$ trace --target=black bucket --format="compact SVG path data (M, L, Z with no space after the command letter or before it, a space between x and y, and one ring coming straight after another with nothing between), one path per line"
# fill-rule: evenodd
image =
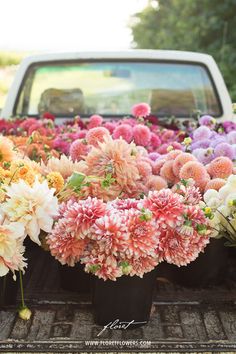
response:
M115 281L109 280L104 281L104 280L96 278L94 282L93 300L95 324L104 326L110 324L112 329L124 329L127 324L127 329L130 329L142 326L148 323L151 311L153 294L156 282L156 268L153 271L146 274L141 278L137 276L129 277L131 276L122 276Z
M84 271L84 265L77 263L74 267L70 267L66 265L63 265L59 264L60 285L63 290L74 292L81 293L81 294L90 293L91 289L92 276Z
M227 249L224 245L226 239L215 239L211 238L210 243L206 247L204 253L200 253L197 259L186 266L178 267L174 265L163 263L158 266L157 276L166 278L170 281L186 287L191 287L195 288L206 287L212 286L219 285L224 281L227 273L228 263L228 253Z
M0 307L5 306L11 305L15 305L16 303L17 294L19 281L17 276L17 280L13 280L13 276L12 272L9 272L6 276L2 277L0 277Z

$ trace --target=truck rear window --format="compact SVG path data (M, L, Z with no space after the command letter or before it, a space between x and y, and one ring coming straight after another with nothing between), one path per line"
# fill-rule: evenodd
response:
M71 117L76 115L87 116L95 113L112 117L130 114L130 107L139 102L146 102L150 104L153 113L159 117L167 117L171 116L182 117L190 117L199 110L201 114L210 114L216 117L221 115L221 107L211 78L206 68L202 65L176 62L138 62L113 61L109 62L93 62L43 63L31 66L27 73L19 95L15 111L16 115L38 115L49 112L59 117Z

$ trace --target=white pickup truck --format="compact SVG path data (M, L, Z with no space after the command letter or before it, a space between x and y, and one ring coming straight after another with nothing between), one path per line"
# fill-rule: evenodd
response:
M77 115L85 118L95 113L111 118L119 118L130 113L130 109L133 104L140 102L146 102L150 104L153 114L162 119L173 117L180 118L194 118L197 113L204 114L209 114L221 121L233 119L231 100L222 76L213 58L209 55L191 52L155 50L130 50L122 52L86 52L67 54L60 53L32 56L23 60L17 72L12 86L9 92L5 106L2 111L1 116L7 119L13 116L39 116L46 112L54 114L59 122Z

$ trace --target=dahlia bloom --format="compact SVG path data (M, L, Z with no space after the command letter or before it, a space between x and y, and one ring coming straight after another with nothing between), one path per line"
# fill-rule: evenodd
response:
M149 144L151 137L151 133L149 128L144 125L138 124L140 125L136 125L133 129L133 136L135 144L143 146L147 146Z
M189 153L184 153L180 154L175 158L173 166L173 171L177 178L178 176L179 178L179 174L181 169L187 162L192 161L196 161L196 158L192 155Z
M203 125L208 127L212 129L215 127L216 123L216 121L212 116L208 115L203 115L205 116L200 117L199 122L200 125Z
M205 247L209 242L209 237L200 235L195 231L189 236L182 234L170 228L160 235L159 242L159 250L161 257L169 263L174 264L178 266L184 266L195 260L198 257L199 253L203 251Z
M86 169L86 167L83 162L84 161L77 162L73 162L71 158L61 154L60 158L51 157L46 164L43 162L41 162L41 172L45 174L47 174L51 172L59 172L62 176L65 180L66 179L74 173L72 172L79 172L84 173Z
M214 153L215 157L218 157L223 156L227 157L231 160L233 160L234 156L234 150L232 146L230 144L226 143L219 143L215 148Z
M136 275L142 278L144 274L150 272L159 264L161 260L159 255L157 253L156 257L150 256L142 256L138 258L131 258L129 261L130 270L129 271L129 275L132 276Z
M88 144L94 146L94 147L98 147L99 143L104 142L106 137L109 137L110 135L109 131L106 128L102 127L96 127L98 128L93 128L88 131L86 135L86 139Z
M121 124L114 129L113 134L113 138L116 139L123 138L126 142L130 143L133 137L133 131L131 126L127 124Z
M111 134L112 134L116 127L116 124L111 122L105 122L107 123L103 124L103 127L107 129L110 133Z
M88 129L90 129L101 126L103 121L103 120L102 116L98 115L92 115L89 120L89 122L87 126Z
M203 125L201 126L194 131L193 136L194 140L198 140L209 139L211 135L211 130L207 127Z
M174 160L167 160L163 165L160 170L160 176L164 179L170 184L174 184L176 182L177 178L173 171Z
M145 117L149 115L150 115L151 110L149 105L145 103L141 103L134 105L131 110L133 116L137 118L141 117Z
M154 150L160 146L162 142L161 141L161 140L157 135L152 132L151 135L151 137L149 143L149 147L150 147Z
M148 154L148 158L149 157L151 161L155 161L159 158L160 154L156 152L152 152Z
M103 253L96 252L94 248L90 254L85 257L80 261L85 264L85 271L87 272L91 272L99 278L105 280L109 279L115 281L119 277L123 276L122 268L123 267L119 266L118 261L115 256L109 255L108 256Z
M210 144L212 144L212 140L210 139L205 139L201 140L193 141L191 145L191 150L193 151L200 148L205 149L209 147L209 146L213 146Z
M233 168L233 164L231 160L227 157L224 157L222 156L215 159L207 166L207 170L211 177L214 178L224 178L222 179L229 177L232 173Z
M144 207L149 209L152 213L157 223L161 228L165 229L167 226L174 227L179 224L182 220L183 208L182 200L183 200L182 196L174 193L168 189L163 189L159 191L151 191L146 198L143 203Z
M232 131L228 133L227 136L227 140L229 143L230 144L236 144L236 131Z
M25 228L25 231L34 242L40 245L39 235L41 230L46 232L50 232L52 228L54 217L56 217L58 213L58 199L53 195L56 189L49 189L48 185L46 181L40 183L37 178L32 186L30 186L21 179L18 183L14 183L6 187L6 192L7 198L6 202L1 205L2 210L10 222L19 222L23 224Z
M96 198L89 197L85 200L81 200L77 202L71 203L71 201L68 202L63 211L63 216L66 224L67 232L71 234L77 238L85 238L87 235L91 226L92 226L97 219L105 215L106 208L106 204Z
M215 178L211 180L207 183L207 184L205 188L205 192L206 191L210 189L213 189L217 191L220 191L218 190L226 184L226 183L225 179L219 178Z
M173 150L171 151L166 155L166 159L169 160L173 160L178 156L182 154L182 151L178 150Z
M205 189L206 184L209 182L210 178L204 166L200 162L192 161L188 161L181 169L179 175L180 179L187 179L192 178L195 182L196 186L200 188L201 191Z
M9 162L13 160L16 156L16 155L13 148L14 148L14 146L12 142L8 138L1 136L0 137L0 163L7 162Z
M11 270L14 274L14 271L21 270L27 265L24 261L23 254L24 253L23 240L25 233L24 226L20 223L15 223L13 222L9 224L1 224L0 227L0 277L5 275Z
M196 157L199 162L205 165L209 163L215 158L214 153L214 152L213 148L208 148L206 149L200 148L193 151L193 155Z
M59 172L50 172L46 177L49 188L54 188L56 192L56 193L60 192L64 185L64 180L62 176Z
M158 191L162 189L164 189L168 187L167 183L165 179L159 176L153 175L148 178L146 185L149 191Z
M47 237L47 243L49 247L51 253L62 265L66 264L70 266L74 266L80 259L84 252L85 248L87 244L87 239L76 238L72 233L68 232L67 226L64 217L57 222L52 231Z
M89 236L91 239L96 240L99 246L99 251L109 255L117 256L120 252L124 252L124 251L128 246L128 240L127 225L126 225L124 213L112 209L109 213L98 219L95 222L91 229Z
M130 209L125 211L125 223L127 226L128 239L127 242L127 247L124 252L128 259L130 258L137 259L144 256L151 256L156 257L156 251L158 244L158 237L156 231L156 227L155 223L151 220L143 220L141 217L141 211Z
M85 160L89 174L100 177L106 177L107 174L111 174L115 180L114 184L111 185L109 189L111 189L118 185L121 190L128 192L131 188L135 186L140 177L139 172L137 166L137 158L134 154L136 149L134 144L129 144L122 139L117 140L113 140L110 137L105 139L104 143L100 143L98 148L93 147L92 149L86 157Z
M152 171L154 175L159 175L160 173L161 168L162 168L166 161L164 158L162 158L157 160L153 163L152 167Z
M69 153L71 157L74 162L79 161L85 157L87 155L91 148L87 143L83 140L78 139L71 144L70 148Z
M111 208L117 209L119 210L138 209L139 200L133 198L121 199L118 198L108 203L107 204L108 210Z

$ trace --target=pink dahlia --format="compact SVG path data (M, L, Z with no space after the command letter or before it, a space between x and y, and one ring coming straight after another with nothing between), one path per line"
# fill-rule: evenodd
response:
M89 120L88 127L87 125L88 129L90 129L98 127L102 125L103 119L100 115L92 115Z
M182 151L178 150L173 150L169 152L166 157L167 160L175 160L175 158L181 154L182 154Z
M190 237L184 237L178 233L173 228L169 228L162 232L159 238L159 245L158 249L161 257L169 263L174 265L181 266L186 265L196 258L198 254L192 253L189 249L190 241Z
M153 175L148 178L146 185L149 191L158 191L162 189L164 189L168 187L167 183L165 179L159 176Z
M119 265L117 260L114 256L101 253L95 249L93 249L89 255L83 259L82 258L82 263L85 263L85 270L86 272L90 272L97 276L99 278L105 280L111 280L116 281L117 278L122 276L123 274L122 269Z
M198 188L194 186L188 186L185 188L184 199L184 203L188 205L198 205L201 200L202 200L202 196L200 192L199 188Z
M165 229L167 226L174 227L179 224L182 220L183 208L182 200L183 200L181 196L172 192L171 190L167 189L163 189L160 191L153 191L149 192L148 197L144 201L144 207L148 208L152 213L156 220L156 221L160 227Z
M160 259L159 255L156 255L156 257L150 256L142 256L137 259L138 258L133 258L129 260L129 264L131 267L131 271L130 269L129 275L132 276L136 275L142 278L145 273L149 273L151 271L160 263Z
M116 210L111 210L108 214L96 220L91 230L89 237L97 241L99 248L100 252L104 253L108 255L116 255L123 251L127 248L128 236L127 232L127 228L124 215Z
M28 130L28 134L30 135L35 131L36 131L41 135L47 135L47 129L43 126L42 122L38 122L36 123L31 125Z
M135 144L143 146L147 146L149 143L151 138L151 134L150 129L146 126L139 124L140 125L136 125L133 129L133 135Z
M99 146L100 141L101 142L104 142L105 137L109 137L110 135L109 131L106 128L102 127L96 127L98 128L93 128L88 131L86 137L87 143L95 147Z
M107 123L103 124L103 127L107 129L110 133L111 134L112 134L116 127L116 123L114 122L105 122Z
M156 152L152 152L148 154L149 159L152 161L156 161L160 156L160 154Z
M76 238L72 233L68 232L67 225L64 219L60 219L53 229L51 234L48 235L47 240L51 254L62 264L67 264L70 266L74 266L80 259L84 251L87 244L87 240L81 239Z
M96 198L89 197L85 200L79 200L79 201L69 205L67 209L64 214L64 219L66 224L67 232L71 233L77 238L84 238L89 232L90 228L94 223L97 219L105 215L106 208L106 204Z
M132 257L137 259L143 256L153 255L151 256L155 257L155 251L158 245L158 237L156 231L156 227L155 223L151 220L147 221L146 220L142 220L141 216L141 212L133 209L130 209L125 212L126 219L125 222L127 226L128 239L127 243L127 247L124 252L128 259Z
M160 146L161 144L161 140L156 134L152 132L151 134L151 138L149 142L150 147L154 150Z
M209 182L210 178L204 166L200 162L192 161L188 161L181 169L179 175L180 179L187 179L192 178L195 182L196 186L200 188L201 191L204 191L206 184Z
M137 161L137 167L140 175L142 179L146 179L150 176L152 175L152 168L150 164L150 163L147 162L142 159L141 159Z
M152 169L152 171L154 175L159 175L160 173L160 171L163 165L165 164L166 160L163 158L156 160L154 164L153 162Z
M215 178L211 180L210 180L207 184L205 188L205 192L206 191L210 189L213 189L217 191L226 184L226 180L221 178Z
M158 153L162 155L164 155L168 153L168 149L170 145L171 144L165 143L161 145L157 150Z
M179 174L181 169L187 162L192 161L197 161L196 159L192 154L188 153L181 153L175 158L173 166L173 171L176 176L179 177Z
M163 132L161 136L163 142L167 142L172 139L173 139L174 135L175 135L174 131L170 130L167 130Z
M69 153L71 157L74 162L79 161L85 157L87 155L91 148L87 143L83 140L78 139L71 144L70 148Z
M118 199L118 198L108 203L108 210L110 207L112 208L120 210L137 209L138 209L139 200L132 198L122 199Z
M113 134L113 138L115 139L119 139L121 137L126 141L129 143L130 143L133 137L133 131L131 126L127 124L121 124L114 129Z
M149 115L150 115L151 110L149 105L146 103L141 103L134 105L131 110L132 115L137 118L141 117L145 117Z
M87 134L87 130L82 130L78 132L78 139L85 139Z
M160 176L164 179L170 184L174 184L176 182L177 178L175 175L173 171L173 166L174 162L173 160L169 160L164 163L165 164L161 167L160 172Z
M35 118L27 118L27 119L20 123L19 127L23 129L29 131L27 130L31 127L30 126L35 124L36 122L37 124L37 119Z

